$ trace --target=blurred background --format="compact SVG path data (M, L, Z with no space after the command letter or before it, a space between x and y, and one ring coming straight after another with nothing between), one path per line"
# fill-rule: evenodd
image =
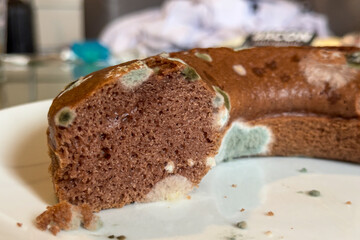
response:
M223 46L237 48L248 47L252 35L261 33L294 34L290 36L311 36L305 41L296 40L285 43L289 45L340 46L345 45L360 46L360 0L354 0L227 0L60 0L0 0L0 109L24 103L53 98L70 82L93 71L136 58L142 58L166 51L178 51L196 47L210 47ZM274 45L273 41L265 41L265 44ZM280 35L282 40L287 39L285 35Z

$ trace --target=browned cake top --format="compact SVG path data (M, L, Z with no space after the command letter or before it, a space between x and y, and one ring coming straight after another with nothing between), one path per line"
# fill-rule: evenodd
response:
M351 52L359 51L359 49L349 48L334 48L264 47L260 49L248 49L235 52L231 49L224 48L196 49L186 52L172 53L170 57L179 58L194 67L204 81L220 87L223 91L227 92L231 100L231 119L241 118L246 120L260 118L272 115L288 113L325 115L335 117L353 118L358 116L359 112L356 100L359 91L360 77L360 70L347 64L346 56Z
M264 47L260 49L249 49L237 51L227 48L194 49L189 51L179 52L170 54L167 61L158 56L148 58L143 61L152 68L158 67L164 71L172 71L181 69L179 62L173 60L182 60L195 69L202 79L207 83L209 88L217 86L228 94L231 100L231 119L239 118L248 119L253 119L266 116L286 113L313 114L349 118L357 117L359 112L356 102L360 79L360 71L347 63L345 55L359 50L355 48L342 48ZM62 97L56 97L48 115L53 117L62 106L71 106L91 95L97 89L115 80L115 78L107 78L107 73L120 66L130 66L134 61L107 68L89 75L83 79L91 77L91 81L84 81L81 88L76 88L64 93Z

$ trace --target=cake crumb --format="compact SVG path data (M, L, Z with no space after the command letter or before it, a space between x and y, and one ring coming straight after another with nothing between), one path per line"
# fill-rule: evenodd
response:
M113 235L108 236L109 239L114 239L116 237Z
M246 229L247 227L247 222L245 221L241 221L237 223L236 222L236 227L237 227L241 229Z
M86 229L91 231L96 230L102 226L102 222L98 216L94 215L92 210L89 205L85 204L78 206L73 205L65 201L63 201L53 206L48 206L46 211L45 211L40 215L36 218L36 227L42 231L49 230L55 236L59 231L64 230L73 230L78 228L82 226Z
M15 224L19 227L22 227L23 224L19 222L18 222Z
M274 213L271 211L270 211L265 214L268 216L274 216Z
M316 190L312 190L308 192L308 195L314 197L319 197L321 195L320 192L321 191Z
M189 200L192 198L190 197L192 196L188 195L185 197Z
M236 184L232 184L231 187L236 188L238 186Z
M353 203L350 201L345 202L346 205L351 205Z
M266 231L264 234L269 237L272 237L273 236L272 231Z
M245 210L246 209L242 208L241 207L240 212L244 212Z
M117 240L125 240L127 238L123 235L121 235L117 237Z
M226 199L227 197L225 194L224 198Z

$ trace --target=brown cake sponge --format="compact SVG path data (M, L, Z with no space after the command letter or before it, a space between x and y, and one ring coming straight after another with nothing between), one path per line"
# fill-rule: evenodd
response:
M48 229L53 235L57 235L58 232L62 230L73 230L79 228L81 224L85 229L90 230L97 230L102 224L98 216L94 215L92 209L86 204L79 206L75 206L68 203L68 202L63 201L55 205L47 207L47 210L40 215L36 218L36 225L39 229L44 231Z
M360 76L359 64L360 50L355 48L265 47L236 51L226 48L195 49L187 51L160 55L107 68L91 74L72 83L54 99L48 115L48 142L51 159L50 169L56 194L60 200L76 205L88 204L94 211L122 206L135 202L144 202L171 199L187 194L204 176L216 162L226 161L245 156L303 156L360 162L360 102L359 98Z

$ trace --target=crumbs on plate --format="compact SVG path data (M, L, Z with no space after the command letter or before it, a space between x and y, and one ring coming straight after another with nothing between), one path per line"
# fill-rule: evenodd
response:
M270 211L265 214L268 216L274 216L274 213L271 211Z
M246 229L247 227L247 222L245 221L241 221L236 223L236 227L240 228L241 229Z
M264 234L269 237L272 237L273 233L272 235L272 231L266 231Z
M115 239L116 238L118 240L124 240L127 238L123 235L118 236L116 237L115 235L111 235L107 237L110 239Z
M320 191L316 190L312 190L308 192L308 195L314 197L319 197L321 195Z

